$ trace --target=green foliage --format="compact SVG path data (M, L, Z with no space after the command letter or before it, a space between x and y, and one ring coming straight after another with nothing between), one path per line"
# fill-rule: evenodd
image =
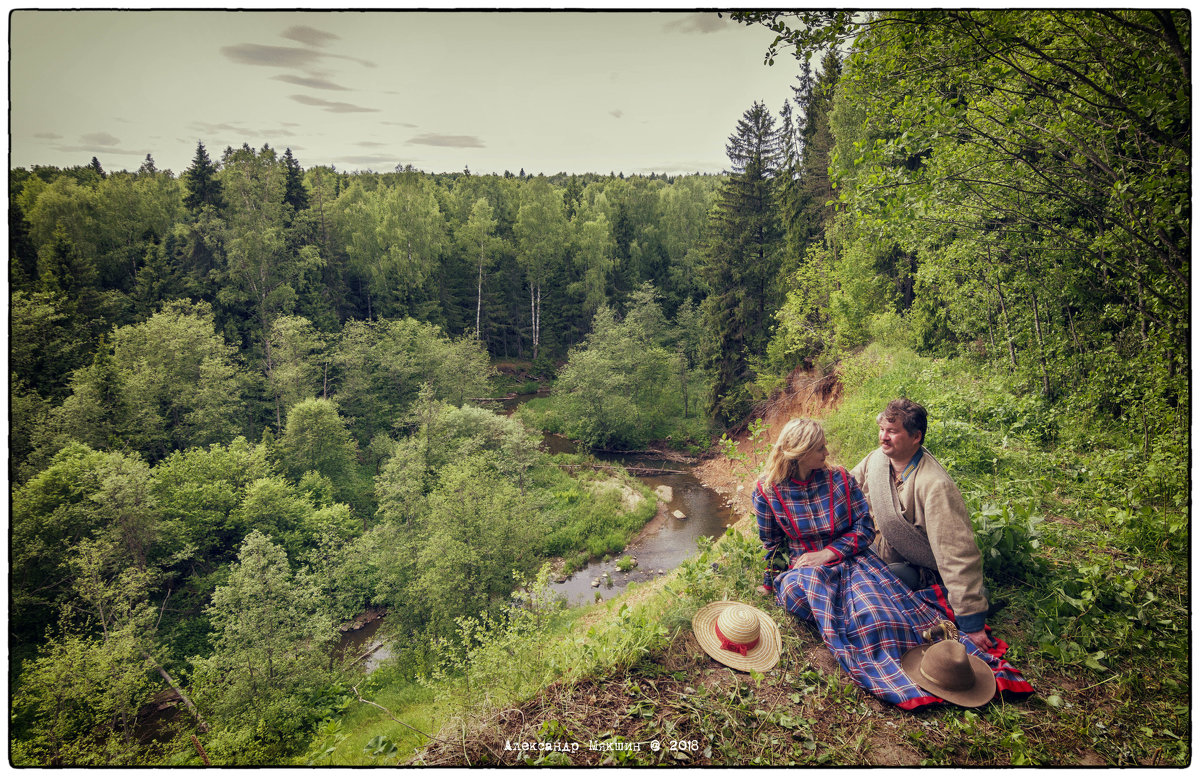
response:
M332 498L352 505L364 512L368 512L370 484L360 471L357 448L335 401L320 399L306 399L293 406L288 414L286 427L279 441L281 461L293 479L298 480L307 473L314 472L327 479L332 487Z
M328 364L324 358L325 337L315 329L308 319L297 316L282 316L273 321L267 345L269 355L266 361L266 378L268 386L275 398L277 411L276 421L277 431L282 429L281 417L300 401L320 394Z
M251 444L242 436L225 445L213 445L206 449L194 448L172 454L154 469L153 494L177 544L170 546L171 550L191 549L195 562L206 565L229 560L249 529L241 520L239 509L251 485L277 474L269 463L264 446Z
M115 634L100 640L75 633L47 639L35 660L27 664L19 680L19 689L13 699L13 725L17 739L11 755L14 766L127 766L140 764L148 751L135 737L139 708L151 691L146 662L131 634Z
M68 564L77 601L74 612L63 612L58 633L49 636L40 647L37 656L23 666L13 707L13 723L21 732L21 743L14 749L14 761L26 765L131 765L140 763L156 749L139 741L138 716L153 687L146 670L155 664L149 653L156 612L146 598L157 572L143 566L133 567L117 538L103 537L82 540L69 550Z
M334 396L342 413L355 419L354 432L360 446L366 446L376 433L390 431L393 424L416 398L421 386L428 382L435 398L461 406L468 398L488 395L488 380L493 371L478 340L473 338L447 339L438 327L409 319L391 321L347 322L334 349L332 360L337 369Z
M356 457L355 445L346 428L345 420L340 417L337 404L328 400L310 399L301 402L289 412L286 429L280 440L281 453L291 473L296 476L311 470L329 478L337 486L344 482L353 471Z
M224 205L220 181L216 178L217 166L213 164L202 142L198 142L196 153L191 164L180 177L187 191L182 201L189 209L197 210L206 205L220 210Z
M913 345L926 352L948 351L956 345L1004 362L1050 400L1079 392L1101 411L1140 413L1146 450L1151 436L1171 432L1181 393L1177 380L1186 370L1186 277L1179 262L1188 246L1185 175L1188 102L1177 86L1187 80L1178 47L1170 43L1189 25L1184 15L1132 12L928 11L886 13L849 24L865 30L849 63L839 110L862 118L841 124L835 163L841 200L855 220L855 236L844 254L855 257L858 243L874 246L896 258L875 267L895 283ZM868 321L873 311L863 310L848 323ZM804 47L815 43L801 34L795 40Z
M19 627L14 632L20 640L36 638L79 593L73 590L71 559L80 545L95 538L112 547L113 562L142 572L157 554L157 545L165 532L151 487L150 469L140 459L117 453L103 454L78 444L70 444L56 455L50 466L13 494L12 613Z
M226 308L238 313L239 324L255 322L259 341L266 338L276 317L294 310L298 292L309 278L318 278L323 261L317 248L293 234L304 225L289 221L293 211L285 201L288 171L273 149L265 144L258 153L245 144L239 149L226 149L217 178L227 203L255 203L256 207L228 207L223 212L227 221L225 262L221 269L224 282L217 300Z
M829 252L813 246L805 257L806 261L787 280L788 289L784 303L776 313L776 329L766 350L766 363L760 372L783 377L799 366L812 368L822 353L834 347L834 328L830 317L834 289Z
M991 502L980 505L973 500L967 504L975 531L975 537L984 562L984 573L988 578L1003 581L1040 578L1046 572L1046 564L1039 554L1041 533L1036 526L1044 519L1034 514L1035 507L1009 504L999 505Z
M410 552L413 558L414 574L410 612L416 623L424 623L431 633L447 633L455 617L481 612L505 600L510 589L511 569L531 572L538 560L535 554L537 528L529 519L530 508L518 489L499 479L495 461L481 453L444 467L428 501L428 510L411 528Z
M47 293L29 293L18 291L11 295L9 303L10 323L10 368L13 376L28 386L35 387L45 396L59 397L65 394L69 375L85 361L85 351L77 321L72 321L69 301L63 297Z
M354 267L369 283L369 316L397 317L419 313L414 308L421 297L416 293L431 275L447 242L446 225L431 182L424 176L403 174L390 186L369 190L356 181L338 198L335 208L335 221L339 236Z
M315 701L327 693L331 681L328 654L335 632L314 585L301 574L292 574L284 550L259 531L252 531L243 542L227 583L217 588L206 611L216 633L211 656L193 658L193 689L198 706L219 722L206 748L215 762L229 764L252 763L276 759L295 747L325 713Z
M111 357L102 349L91 367L78 371L72 381L72 394L56 413L62 429L97 447L126 445L154 460L187 447L229 441L243 426L242 390L246 380L235 359L235 353L214 330L212 308L205 303L170 302L146 322L113 331Z
M656 503L647 490L628 477L590 479L581 473L577 482L562 473L553 479L547 478L547 486L559 487L550 491L550 498L543 507L544 537L542 541L543 553L552 556L566 555L575 550L583 551L570 567L581 568L589 558L598 558L621 551L633 536L654 514Z
M765 462L766 456L770 449L770 441L762 439L768 429L768 425L763 422L762 418L756 418L751 421L746 430L746 439L750 445L750 449L747 453L740 450L737 442L724 434L717 443L721 451L727 458L736 463L744 476L759 472Z
M683 418L690 390L703 379L687 366L686 356L669 347L672 339L683 341L689 332L669 327L657 302L657 292L647 285L633 293L627 315L621 320L608 307L601 307L594 319L591 333L580 347L572 351L555 384L544 421L550 427L595 449L638 449L656 440L668 440L677 445L697 440L697 432L705 432L702 425ZM674 391L678 379L679 392Z
M304 172L295 158L267 147L228 149L215 164L200 143L192 166L178 179L148 161L134 174L85 168L14 171L12 186L13 354L14 668L62 642L75 654L109 655L94 646L97 607L113 605L97 592L123 590L120 569L143 576L140 601L156 610L156 630L139 632L138 642L164 666L191 655L207 668L188 677L215 729L204 745L220 763L276 762L340 697L324 679L266 694L260 714L230 715L250 678L222 675L233 653L246 657L262 646L231 643L228 626L257 604L221 598L241 581L232 563L239 546L263 531L290 556L291 584L327 611L347 620L369 604L399 606L428 589L465 615L503 610L513 567L529 571L553 547L576 557L619 550L653 511L643 489L563 473L537 451L537 439L515 422L463 404L489 394L489 353L523 356L531 343L537 350L534 369L548 376L588 324L575 302L624 308L679 368L662 376L654 391L681 394L655 411L683 418L658 430L679 444L705 448L708 432L694 405L705 384L700 370L695 244L719 178L652 179L449 177L414 172L344 174L325 167ZM469 574L480 596L450 601L460 575L441 548L447 527L461 521L480 526L458 550L479 560ZM102 722L49 735L60 753L106 752L94 762L123 762L101 739L115 729ZM103 548L91 589L84 594L78 558L88 548ZM409 623L416 633L446 632L451 626L418 613ZM14 676L34 711L50 691ZM679 323L670 328L645 280L662 290ZM363 473L381 475L378 513ZM21 720L23 738L45 722L32 711ZM130 762L155 756L126 743ZM422 650L403 658L410 670L426 661ZM64 613L75 631L49 632ZM43 739L33 761L51 757Z
M1181 610L1154 590L1155 571L1117 559L1110 555L1093 552L1057 572L1049 587L1050 595L1039 608L1035 624L1038 649L1052 660L1101 672L1110 671L1109 662L1128 660L1128 654L1151 654L1155 660L1173 664L1184 660L1187 652L1184 646L1186 627L1177 619Z

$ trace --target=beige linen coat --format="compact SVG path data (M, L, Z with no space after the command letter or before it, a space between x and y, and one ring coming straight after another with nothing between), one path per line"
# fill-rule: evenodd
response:
M983 592L982 559L963 497L946 471L926 450L914 473L897 489L903 518L923 531L927 536L951 605L957 617L986 612L989 604ZM866 476L868 461L874 456L885 456L877 447L855 466L851 473L870 502ZM877 533L875 544L877 552L888 563L908 561L888 545L881 533Z

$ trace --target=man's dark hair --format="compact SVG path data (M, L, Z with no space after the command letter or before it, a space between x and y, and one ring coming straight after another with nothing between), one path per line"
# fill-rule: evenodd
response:
M891 400L876 420L899 421L903 427L909 434L915 436L918 432L922 435L920 442L923 446L926 440L927 414L923 406L907 398Z

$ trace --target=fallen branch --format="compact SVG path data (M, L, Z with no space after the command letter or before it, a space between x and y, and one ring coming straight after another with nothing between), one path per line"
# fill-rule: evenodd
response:
M196 736L192 733L191 739L197 752L205 766L212 766L204 749Z
M622 470L630 473L647 475L658 474L689 474L685 471L673 470L662 468L627 466L621 466L594 464L557 464L562 469L577 469L582 468L612 470Z
M193 703L177 684L161 664L158 663L148 652L142 651L143 656L153 664L159 673L176 693L196 720L200 731L203 733L209 732L209 727L200 714L198 710Z
M697 462L696 458L688 456L678 451L666 449L624 450L595 448L590 450L595 453L629 456L640 456L664 459L681 463L693 464Z
M356 684L351 687L358 700L363 703L377 708L387 714L387 716L395 722L407 728L431 741L442 742L446 744L452 744L443 740L433 736L417 728L398 719L386 708L372 701L364 699L359 692Z
M352 661L348 666L354 666L370 656L384 646L384 642L380 642L370 648L357 658Z

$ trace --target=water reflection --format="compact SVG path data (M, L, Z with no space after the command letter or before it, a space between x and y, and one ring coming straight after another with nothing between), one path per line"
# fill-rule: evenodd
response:
M380 616L358 629L344 632L338 642L335 655L339 661L353 662L363 667L368 674L393 655L388 642L383 638L376 638L386 616Z

